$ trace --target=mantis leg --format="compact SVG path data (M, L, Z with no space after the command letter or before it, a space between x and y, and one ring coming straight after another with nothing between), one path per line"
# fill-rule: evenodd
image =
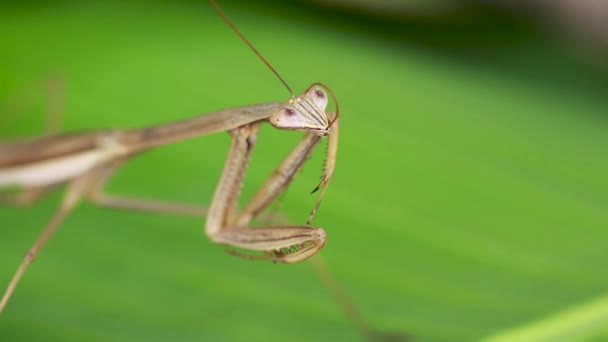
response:
M56 186L52 185L50 186L43 186L28 188L16 194L0 192L0 203L11 206L16 207L25 207L30 205L39 199L49 191Z
M265 252L265 256L255 256L251 255L247 257L286 262L295 262L303 260L311 256L323 247L325 240L325 233L322 229L310 226L271 226L255 228L246 228L238 223L236 205L245 172L249 162L259 128L260 122L255 122L235 129L230 132L233 137L231 148L224 169L213 198L206 223L206 235L214 242L253 251L260 251ZM292 179L293 175L286 177L278 175L273 178L284 179L281 183L287 184ZM281 186L279 190L271 192L278 195L285 187ZM270 188L265 185L262 189ZM261 196L267 198L273 196ZM241 222L247 222L244 218Z
M320 140L321 137L314 133L308 132L300 142L268 179L264 185L260 188L240 214L235 222L237 227L244 227L248 225L252 218L256 217L266 208L271 204L273 200L285 191L308 158ZM329 136L328 146L323 174L320 183L313 191L313 193L322 187L322 192L315 204L308 220L308 225L311 222L321 201L334 170L338 143L338 122L336 121L332 127Z
M308 158L320 140L319 136L313 133L307 133L297 146L285 159L260 189L256 193L240 214L236 220L236 227L246 227L253 218L258 216L277 197L285 190ZM400 332L385 332L377 330L368 322L337 280L321 255L317 254L311 261L313 268L347 318L355 325L364 336L370 340L379 340L402 341L407 339L407 335ZM321 194L316 202L309 218L309 223L314 216L335 169L339 132L338 119L332 127L330 132L323 174L320 182L313 192L321 189ZM235 255L247 258L252 256L236 253ZM255 227L249 230L256 231Z
M207 215L209 210L208 206L193 203L153 200L128 196L109 194L105 192L104 188L113 173L121 163L119 162L103 170L98 180L92 187L88 195L88 199L93 203L101 206L120 209L131 210L155 213L159 213L183 216L203 217ZM264 222L272 223L273 222L288 222L287 218L280 214L276 213L269 214L263 213L256 218Z
M286 158L256 193L245 207L236 220L236 226L241 227L246 227L254 217L258 217L275 199L285 191L300 169L320 140L319 136L313 133L307 133L296 147Z
M103 188L115 170L123 162L120 161L106 167L101 171L100 176L92 186L88 194L88 198L94 203L103 206L116 208L149 212L159 212L177 215L192 216L198 217L207 215L208 209L206 206L194 204L151 200L106 194Z
M68 186L61 205L34 244L26 254L23 260L4 293L0 302L0 312L2 312L28 266L33 262L40 251L59 227L66 217L77 205L90 184L90 181L96 177L96 170L91 171L91 172L73 180Z
M335 301L350 322L352 322L366 339L370 341L405 341L410 338L406 333L399 331L382 331L377 329L364 317L359 309L347 294L343 287L339 283L330 268L325 261L321 254L310 259L312 265L316 273L326 287L327 287Z
M183 203L164 201L148 200L148 199L128 197L123 196L109 195L103 192L90 193L90 200L94 203L103 206L124 209L142 211L147 212L171 214L183 216L189 216L202 217L206 215L208 211L208 207L202 205L187 203Z

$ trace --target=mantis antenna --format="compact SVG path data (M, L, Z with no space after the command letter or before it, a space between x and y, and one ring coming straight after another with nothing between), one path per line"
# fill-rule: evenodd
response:
M260 59L274 74L283 84L293 97L295 97L293 92L291 88L288 84L278 72L268 61L257 49L242 33L238 28L232 21L223 11L215 1L216 0L209 0L209 2L214 9L227 23L240 38L243 41L247 44L250 48ZM334 101L336 108L336 114L334 118L329 125L328 128L330 128L333 124L339 117L339 112L337 99L333 92L330 88L323 84L319 82L312 85L319 85L328 90ZM316 189L314 192L319 189Z
M237 27L231 20L222 10L217 3L213 0L209 0L209 2L217 13L224 19L233 30L251 49L261 60L275 75L283 84L294 98L294 94L291 88L285 80L281 76L276 70L267 60L256 48L240 31Z

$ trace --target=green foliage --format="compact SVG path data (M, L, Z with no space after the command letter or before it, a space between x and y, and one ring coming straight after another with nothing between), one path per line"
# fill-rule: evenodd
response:
M373 324L388 330L406 330L420 341L463 341L495 336L604 296L608 288L606 270L608 230L608 117L607 78L574 60L553 43L534 37L466 55L408 44L407 37L385 39L379 31L370 36L365 30L296 22L269 9L250 12L227 6L225 10L295 89L303 89L316 80L328 84L340 98L342 131L336 175L314 222L329 233L323 254L348 292ZM351 340L359 337L306 263L293 265L252 262L229 256L203 235L204 220L103 209L85 203L73 213L30 268L0 320L0 341L120 341ZM3 104L26 103L2 108L26 108L0 114L0 134L9 138L41 133L44 93L39 86L50 72L63 74L67 85L65 124L67 130L146 126L223 108L288 98L280 84L207 5L186 2L118 3L61 2L6 6L0 10L0 98ZM125 165L109 185L111 193L208 204L229 146L228 134L220 134L187 141L146 153ZM0 208L0 286L7 284L22 257L57 206L61 194L55 193L27 210ZM260 135L244 191L247 199L298 140L299 133L273 131L268 125ZM299 224L304 224L316 197L308 194L318 182L323 156L318 150L286 195L279 209ZM581 336L593 338L598 325L589 325Z

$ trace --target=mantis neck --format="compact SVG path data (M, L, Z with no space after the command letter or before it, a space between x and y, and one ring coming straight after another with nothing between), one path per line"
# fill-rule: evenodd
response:
M235 108L227 109L183 120L144 128L128 130L121 133L120 141L128 148L130 154L179 141L210 134L225 131L230 131L236 128L255 122L268 119L273 110L281 104L277 102L271 102Z

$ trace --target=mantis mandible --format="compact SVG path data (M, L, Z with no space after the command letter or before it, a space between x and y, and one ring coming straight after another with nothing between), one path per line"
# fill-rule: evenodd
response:
M264 103L222 110L181 121L138 129L102 131L53 135L37 139L0 145L0 189L17 187L23 190L18 194L0 193L0 200L9 204L22 205L33 202L58 186L65 185L66 191L60 205L36 241L27 253L0 300L0 313L4 309L25 271L71 211L84 199L101 206L196 216L206 213L205 231L208 238L215 243L241 249L230 253L244 258L270 260L276 262L292 263L302 261L317 253L325 244L326 232L322 229L311 224L333 174L338 146L339 118L338 103L332 91L321 83L314 83L300 95L295 96L285 81L212 0L212 5L238 35L282 82L292 95L286 102ZM233 138L223 171L209 207L138 199L107 194L103 188L116 169L129 159L146 150L183 140L220 132L228 132ZM285 191L323 136L328 138L326 161L321 181L314 191L320 190L320 194L305 225L295 226L283 225L248 228L250 222L257 217L280 195ZM255 194L243 209L237 209L237 201L245 173L256 142L256 137L262 123L268 123L276 129L304 131L305 135L299 143ZM359 325L365 325L354 308L342 296L340 300L351 318ZM334 100L335 112L326 111L330 96Z

